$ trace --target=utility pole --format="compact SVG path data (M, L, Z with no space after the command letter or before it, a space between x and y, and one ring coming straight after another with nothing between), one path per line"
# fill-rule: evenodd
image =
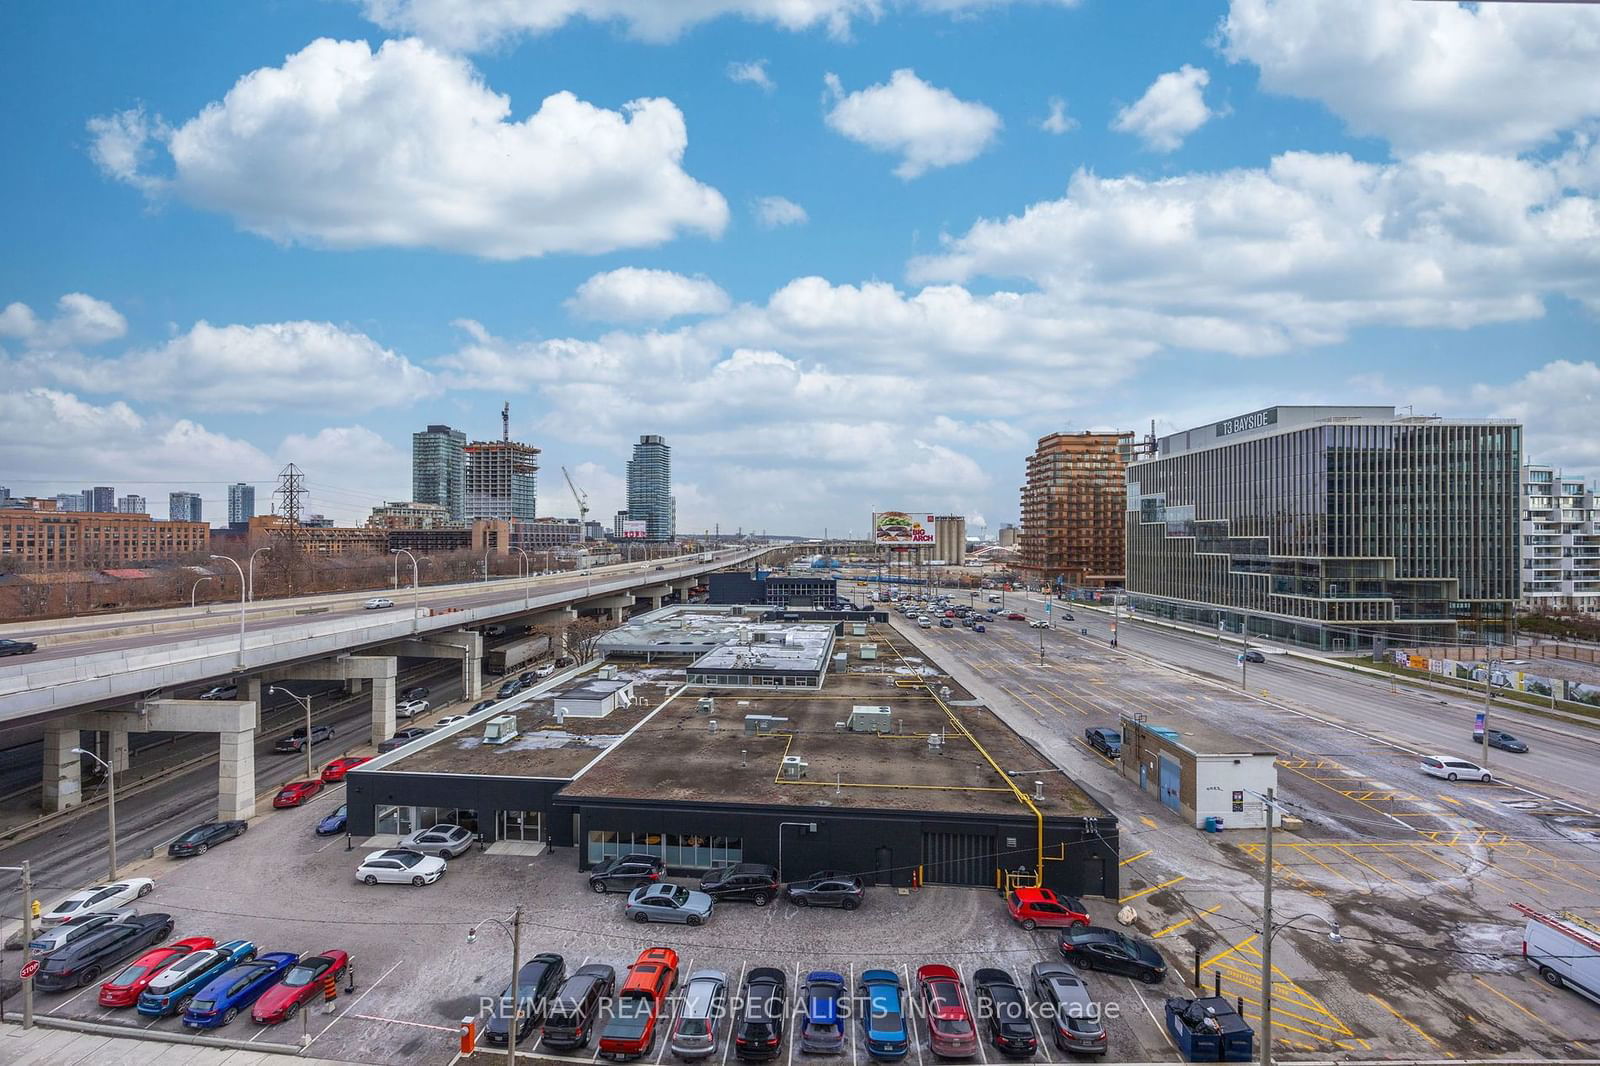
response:
M512 939L513 951L511 988L513 1005L508 1034L507 1066L516 1066L516 1051L519 1021L521 1010L519 981L522 908L520 904L514 910L512 921Z
M1261 1031L1260 1066L1272 1066L1272 943L1273 939L1272 918L1273 858L1273 818L1275 811L1275 789L1269 786L1266 790L1265 863L1263 901Z
M22 861L19 867L0 867L0 870L20 873L22 900L22 925L21 936L24 949L31 942L33 930L32 922L34 902L32 898L32 887L29 861ZM23 1029L33 1028L33 980L31 976L26 976L21 979L21 987L23 998Z
M1492 698L1492 681L1495 659L1488 658L1485 665L1483 725L1482 740L1482 765L1486 770L1489 766L1489 714Z

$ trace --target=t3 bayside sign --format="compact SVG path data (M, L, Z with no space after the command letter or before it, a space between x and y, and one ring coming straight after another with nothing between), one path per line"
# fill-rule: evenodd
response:
M1259 429L1276 424L1278 412L1275 407L1216 422L1216 437L1222 437Z

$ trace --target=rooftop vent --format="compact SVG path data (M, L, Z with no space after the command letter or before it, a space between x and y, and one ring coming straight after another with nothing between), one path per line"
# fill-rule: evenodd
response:
M808 772L808 763L798 756L789 755L783 757L780 772L782 777L788 779L797 779L806 777Z
M698 699L697 709L698 713L709 714L713 712L714 708L714 697L706 696Z
M765 735L771 733L779 726L790 722L788 717L760 714L753 714L744 716L744 730L747 735Z

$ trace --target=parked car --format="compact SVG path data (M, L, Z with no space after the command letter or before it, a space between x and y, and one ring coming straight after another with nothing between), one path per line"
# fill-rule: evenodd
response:
M1030 1057L1037 1052L1038 1040L1026 997L1007 971L995 968L979 968L973 975L978 1017L984 1020L988 1043L1005 1057Z
M668 1051L682 1059L691 1060L708 1058L716 1053L720 1031L727 1012L727 975L711 968L691 972L679 998L679 1005L672 1026Z
M1053 890L1031 887L1019 887L1006 894L1006 906L1011 918L1025 929L1031 931L1039 927L1056 928L1079 928L1089 926L1091 922L1080 897L1058 896Z
M764 906L779 894L780 886L775 866L746 863L713 868L700 878L699 890L718 901L733 900L753 902L756 906Z
M397 702L395 710L397 719L408 720L426 713L431 706L426 699L410 699Z
M776 1057L781 1047L787 1010L786 974L783 970L772 967L755 967L749 971L741 991L742 1006L734 1025L734 1052L741 1061L764 1060Z
M306 732L304 727L299 727L287 736L280 738L273 748L278 752L302 752L306 744ZM335 738L335 731L332 726L322 725L313 725L311 729L311 745Z
M905 1058L910 1048L910 1038L904 1010L904 985L899 976L891 970L869 969L862 972L856 997L862 1005L860 1016L865 1048L870 1058L882 1061L897 1061Z
M566 978L565 957L552 953L542 953L523 964L517 974L516 993L508 984L491 1009L482 1032L486 1043L504 1047L508 1042L513 1013L513 1003L517 1004L517 1040L520 1045L535 1028L543 1023L547 1001Z
M498 690L496 701L507 699L517 694L525 687L523 677L517 677L505 681Z
M374 756L348 756L335 759L326 765L321 774L321 778L324 783L330 784L342 781L350 770L371 760Z
M1422 759L1420 768L1424 774L1454 782L1460 779L1476 780L1488 784L1493 780L1489 770L1472 762L1448 756L1429 756Z
M217 945L211 937L191 937L177 940L166 946L152 949L139 956L102 984L98 994L99 1006L114 1008L134 1006L143 992L155 978L178 961L196 952L212 949Z
M396 605L393 600L386 597L375 597L367 600L364 605L365 610L371 610L392 608Z
M859 877L834 871L821 871L802 881L790 883L785 888L785 894L789 901L799 906L836 906L846 910L853 910L859 907L864 897L864 885Z
M469 709L468 716L476 714L493 706L499 701L497 699L492 698L480 700Z
M1261 651L1254 649L1247 649L1241 653L1242 662L1253 664L1264 664L1266 660L1264 655Z
M244 834L248 828L248 822L241 820L206 822L190 829L172 841L168 847L168 855L172 858L196 856L205 854L210 848Z
M1157 984L1165 980L1166 963L1158 951L1146 942L1116 930L1102 927L1070 927L1060 934L1059 949L1064 958L1078 969L1092 969L1136 978L1150 984Z
M350 962L348 954L341 950L330 950L317 955L303 957L285 972L281 980L269 986L255 1002L251 1010L251 1019L258 1024L273 1025L288 1021L294 1017L298 1010L323 996L325 981L331 978L336 982L346 975Z
M98 981L103 973L170 936L175 924L170 914L155 913L131 916L105 924L88 935L77 939L45 956L33 980L35 991L55 991L81 987Z
M403 699L412 700L420 700L425 699L430 695L431 691L429 687L421 685L407 687L401 694Z
M7 638L0 638L0 656L10 656L34 653L37 649L37 643L28 641L23 641Z
M390 738L381 742L376 748L380 754L394 751L420 737L427 735L433 731L430 727L413 727L398 731Z
M615 970L604 964L588 964L570 974L552 998L546 1014L542 1032L542 1043L546 1047L558 1050L568 1050L587 1047L605 1004L614 993L616 982Z
M260 996L298 962L298 955L286 952L271 952L228 968L196 992L181 1016L182 1025L187 1028L214 1029L230 1024L240 1011L252 1006Z
M555 665L557 669L561 669L573 666L575 663L575 658L568 656L560 656L555 659Z
M42 927L46 928L93 913L118 909L151 893L154 887L153 878L130 878L110 883L96 885L69 895L41 914L39 918Z
M987 630L985 625L981 623L973 625L973 631L976 633L985 633Z
M234 700L237 695L237 685L232 683L226 683L213 686L200 694L199 698L203 700Z
M35 959L44 957L108 924L135 916L138 912L129 908L86 915L75 920L54 926L35 935L26 946L26 957Z
M1025 621L1026 619L1025 615L1016 612L1012 612L1006 615L1009 620L1016 621Z
M946 617L939 620L939 626L942 628L954 628L955 624L952 618Z
M938 1058L963 1058L978 1054L978 1040L971 1007L959 974L952 967L936 964L920 966L916 975L918 994L928 1029L930 1051Z
M273 807L280 809L297 807L302 805L320 792L323 786L320 778L289 783L282 787L273 799Z
M468 714L456 714L442 717L435 722L434 729L441 729L457 722L466 720L469 716Z
M634 1059L648 1053L654 1046L657 1034L657 1025L668 995L677 986L678 956L671 948L649 946L632 965L618 993L614 1011L600 1031L598 1057L619 1061Z
M654 922L680 923L695 926L702 924L712 916L715 902L711 896L673 883L656 883L634 889L629 895L624 908L624 915L639 923Z
M1033 619L1028 621L1029 628L1046 629L1052 628L1049 620L1040 619Z
M928 616L924 615L917 618L917 624L920 628L931 629L933 624L931 618Z
M458 857L470 850L476 839L472 832L458 825L441 823L406 836L399 843L399 847L438 856L443 859Z
M660 857L642 853L630 853L604 859L590 869L588 877L590 888L597 893L604 893L618 887L628 891L660 881L665 872L665 865Z
M1052 1039L1057 1049L1063 1052L1105 1054L1108 1050L1108 1037L1101 1020L1101 1010L1090 994L1086 982L1073 967L1064 963L1042 962L1035 965L1032 972L1035 997L1051 1020Z
M1529 751L1528 744L1511 734L1497 729L1488 729L1488 744L1492 747L1514 753L1525 753ZM1476 730L1472 735L1472 744L1481 745L1484 740L1484 733Z
M347 805L341 804L337 810L320 821L316 828L317 835L331 835L346 831L348 812Z
M1076 621L1075 616L1069 611L1063 611L1056 612L1056 619L1059 621Z
M844 1048L844 1029L846 1014L843 1005L846 995L845 978L837 972L820 970L808 972L801 990L802 1014L798 1036L800 1052L805 1053L842 1055Z
M1092 748L1108 758L1120 758L1122 736L1119 730L1106 727L1092 727L1085 729L1085 741Z
M370 887L380 883L409 884L418 887L435 882L447 871L446 860L405 849L387 849L368 854L356 870L356 879Z
M158 1017L184 1012L195 993L217 975L237 963L255 958L255 945L248 941L236 940L220 944L211 949L198 950L174 962L153 978L138 999L137 1010L140 1015Z

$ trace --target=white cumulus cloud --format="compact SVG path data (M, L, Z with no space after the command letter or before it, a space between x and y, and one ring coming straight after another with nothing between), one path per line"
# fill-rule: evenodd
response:
M550 95L525 120L511 121L511 100L489 89L469 62L414 39L387 41L374 53L365 42L319 39L284 61L244 75L224 97L171 130L136 111L91 120L92 155L109 176L232 217L241 227L275 240L335 248L426 247L501 260L557 253L591 253L661 244L686 231L720 235L729 210L721 194L691 177L681 168L688 137L682 113L669 99L636 99L618 112L597 107L565 91ZM144 169L153 136L171 161L169 177Z
M764 227L769 228L803 224L808 221L808 215L803 206L782 196L773 195L758 198L754 204L754 210L758 223Z
M1214 114L1205 103L1203 91L1210 79L1207 71L1186 64L1178 70L1159 75L1138 101L1119 110L1110 126L1115 130L1136 135L1153 151L1168 152L1176 150L1187 136L1206 123Z
M657 322L684 315L718 313L730 307L729 297L719 286L705 277L690 277L669 271L628 267L594 275L581 284L565 305L572 311L585 318L618 322Z
M26 303L14 302L0 310L0 337L12 337L30 348L56 349L98 344L123 336L127 330L126 320L111 304L83 293L69 293L60 297L57 303L57 313L53 318L40 319Z
M1039 121L1039 127L1046 132L1058 135L1066 133L1078 127L1079 123L1067 114L1067 106L1065 101L1058 97L1052 97L1048 102L1049 111L1045 118Z
M771 92L776 88L776 84L769 75L766 69L767 60L762 59L751 61L736 61L728 63L727 72L728 78L737 83L746 83L754 85L766 92Z
M911 68L895 70L889 81L847 94L838 76L830 73L824 78L834 104L825 117L829 126L841 134L878 151L899 154L902 160L893 173L905 180L916 178L930 169L964 163L978 156L992 143L1002 124L999 116L984 104L962 100L946 89L935 87L920 79Z

